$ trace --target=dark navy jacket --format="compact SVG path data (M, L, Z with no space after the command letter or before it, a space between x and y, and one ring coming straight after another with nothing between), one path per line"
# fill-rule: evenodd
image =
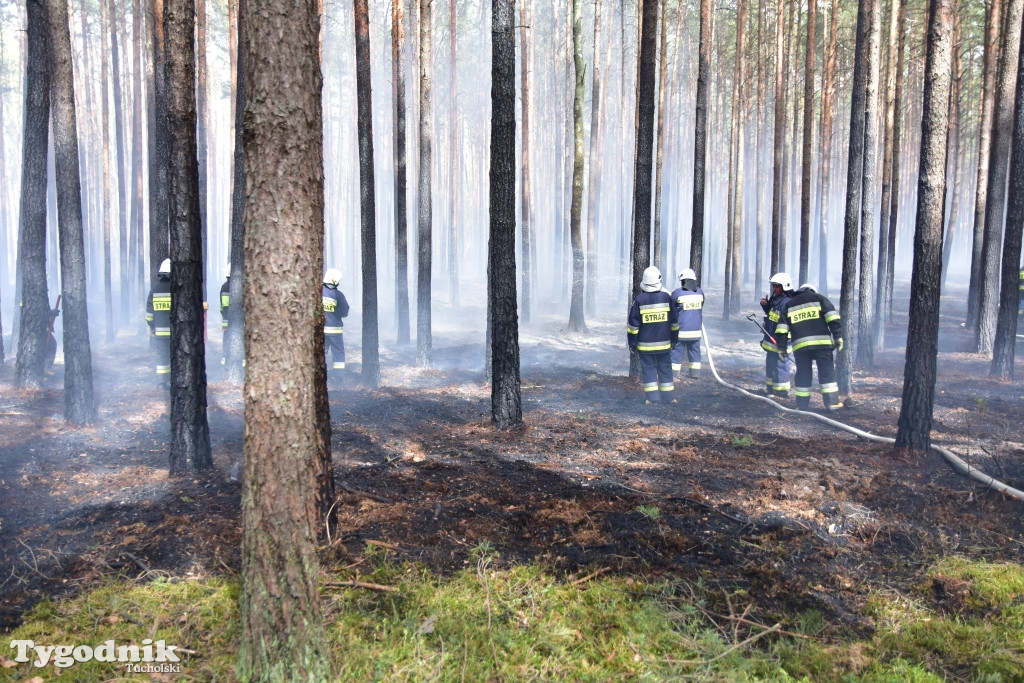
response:
M702 309L704 301L703 291L694 279L687 279L682 282L680 287L672 292L671 297L677 311L679 329L678 340L683 341L693 341L701 339L702 319Z
M668 353L678 338L679 328L676 308L669 292L663 289L655 292L642 292L638 294L631 307L627 325L627 339L629 346L642 353Z
M767 304L762 304L762 308L766 314L764 318L764 327L767 332L763 337L760 347L769 352L778 352L778 347L773 338L777 341L776 330L781 319L782 311L785 307L792 297L793 293L791 292L784 292L778 296L772 295Z
M350 307L343 293L336 287L324 285L322 291L322 301L325 314L325 320L324 333L328 335L333 334L343 334L343 318L349 314Z

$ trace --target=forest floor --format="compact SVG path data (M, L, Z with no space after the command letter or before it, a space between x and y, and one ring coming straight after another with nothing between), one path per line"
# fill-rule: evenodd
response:
M486 540L499 554L497 566L536 561L568 576L601 569L625 574L685 579L745 592L762 623L794 610L817 609L834 625L870 630L861 609L872 590L910 591L928 560L951 554L1024 562L1024 507L953 472L938 455L907 454L752 399L717 383L705 365L701 379L677 381L678 405L644 406L638 381L629 380L623 319L612 315L589 322L589 334L567 335L562 317L537 315L521 334L524 427L502 432L490 425L490 388L483 378L483 331L474 319L435 315L433 365L414 367L415 347L382 349L382 387L374 390L360 385L359 317L350 318L346 334L350 363L344 386L330 391L338 519L322 561L349 564L366 553L368 540L391 544L396 556L444 574L465 567L472 550ZM209 415L215 469L186 479L168 479L169 399L153 382L146 335L121 335L115 344L94 343L98 420L89 428L72 428L62 420L61 362L43 390L15 391L10 361L0 376L0 631L15 627L26 609L44 597L78 592L117 572L202 577L240 571L240 476L244 425L240 388L220 380L219 335L211 323ZM933 440L999 480L1024 489L1024 384L990 379L986 357L969 352L973 339L960 325L961 311L942 318ZM876 355L874 370L855 370L853 402L835 418L878 435L894 436L903 382L905 312L889 329L888 347ZM705 320L717 367L725 380L756 392L763 386L763 357L756 328L739 315L726 322L710 295ZM932 598L946 610L968 610L967 596L955 585L937 583ZM1023 344L1018 349L1017 378L1024 377ZM811 409L822 412L817 392Z

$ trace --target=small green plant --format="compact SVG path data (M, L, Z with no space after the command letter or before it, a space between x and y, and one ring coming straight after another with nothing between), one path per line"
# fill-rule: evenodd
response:
M975 397L974 400L977 412L985 412L987 407L985 399L982 397Z
M660 509L655 506L638 505L637 511L646 517L654 521L660 520L661 516Z
M731 442L733 446L744 448L754 445L754 438L750 435L733 435L731 438Z

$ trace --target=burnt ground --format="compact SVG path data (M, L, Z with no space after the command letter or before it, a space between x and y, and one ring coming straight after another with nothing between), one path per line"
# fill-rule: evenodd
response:
M489 424L490 392L483 378L483 332L466 337L466 329L482 329L479 310L434 327L435 358L431 368L414 367L415 348L383 349L383 387L375 391L359 385L358 317L348 322L349 370L345 386L331 391L334 465L338 490L338 520L322 560L347 565L364 555L368 540L391 544L395 556L445 573L462 568L474 546L488 540L501 555L496 564L539 561L570 577L600 569L627 574L703 581L728 593L743 588L753 616L767 619L814 607L833 625L870 630L859 608L871 590L913 591L928 560L950 553L1020 562L1024 556L1024 504L993 493L953 472L938 456L903 453L746 397L717 383L706 369L701 379L677 382L678 406L643 406L638 382L628 380L623 321L610 317L591 322L588 335L566 336L563 318L535 318L521 333L525 427L504 433ZM60 367L45 389L21 394L12 388L10 362L0 380L0 628L11 629L42 596L78 592L111 574L205 576L239 572L242 416L241 390L220 380L219 365L210 365L209 415L216 469L190 479L168 480L169 400L153 386L145 335L122 335L116 344L94 348L99 417L94 427L74 428L63 423ZM988 359L976 354L956 312L943 320L934 438L971 463L1014 487L1024 490L1024 385L988 378ZM904 316L889 328L889 345L871 371L855 371L855 400L837 418L878 435L894 436L902 383ZM745 320L722 321L710 304L706 322L718 368L728 381L754 390L763 386L763 357L755 328ZM210 360L219 358L219 334L214 333ZM936 590L933 599L949 601L951 593Z

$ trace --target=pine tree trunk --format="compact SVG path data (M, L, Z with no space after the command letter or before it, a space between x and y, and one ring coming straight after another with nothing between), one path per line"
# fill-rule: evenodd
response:
M828 47L825 57L823 76L821 124L822 128L821 139L822 151L821 155L820 182L821 209L819 221L819 260L818 269L819 293L825 296L829 296L828 275L828 227L829 209L831 202L831 169L833 141L833 125L835 117L836 67L837 54L838 0L832 0Z
M881 0L872 0L871 21L867 55L867 79L865 85L865 112L863 178L860 230L860 273L858 298L859 312L856 339L851 340L856 353L858 366L871 369L874 364L874 345L873 341L874 323L874 248L878 123L879 60L881 19ZM853 308L844 311L851 316Z
M844 338L852 341L854 327L851 323L854 309L855 284L857 268L857 250L862 204L865 134L865 98L868 64L867 51L869 47L872 3L879 0L859 0L852 91L844 230L842 276L840 303ZM841 395L845 397L851 393L852 361L852 345L847 345L845 349L837 354L837 377Z
M324 501L318 506L318 473L325 459L329 462L329 441L317 416L325 387L320 283L323 263L323 147L319 45L319 14L315 0L296 2L242 3L239 22L244 25L240 51L248 96L245 136L246 179L251 189L246 198L246 331L247 357L242 525L241 632L237 668L239 680L328 680L331 676L326 636L323 630L317 583L316 528ZM295 305L280 306L287 299Z
M171 280L170 287L173 304L171 311L171 416L170 475L175 476L212 467L210 440L207 416L203 271L199 197L199 176L196 135L195 0L166 0L164 7L164 32L167 43L166 60L167 123L170 142L169 196Z
M113 304L112 300L111 225L110 221L111 203L110 170L109 166L110 154L110 136L109 105L110 85L109 81L110 57L107 39L110 28L107 4L101 0L100 7L101 76L99 80L101 88L101 147L102 201L103 279L106 342L113 343L114 337Z
M799 252L799 279L801 283L809 282L809 261L810 245L812 158L814 123L815 77L816 23L817 0L809 0L808 5L807 32L805 54L805 73L801 189L801 226Z
M653 161L655 90L655 48L657 25L657 0L642 0L642 22L639 61L637 109L637 131L634 178L633 212L634 218L632 250L632 298L637 295L643 271L650 265L651 212Z
M533 261L531 257L532 241L532 194L530 152L530 112L529 61L530 54L528 33L529 23L526 0L520 0L520 27L521 64L520 73L521 87L522 129L521 133L522 145L522 178L521 213L522 299L522 316L524 324L529 324L532 307L532 269Z
M116 160L116 178L118 199L119 271L119 297L120 309L118 325L127 319L129 287L128 280L128 235L125 181L124 117L122 103L121 62L118 40L116 5L113 0L108 0L109 6L110 28L109 28L112 87L114 110L115 148Z
M746 65L745 58L746 0L738 0L737 10L736 49L736 77L735 100L733 114L735 124L735 152L736 162L735 193L733 199L732 226L732 237L729 248L731 255L729 260L733 266L729 274L731 281L728 286L727 309L729 313L738 314L741 306L740 285L741 281L740 268L742 233L744 221L745 140L745 95Z
M584 312L584 258L582 238L582 219L584 160L584 129L583 108L585 93L585 67L583 57L582 16L582 0L572 0L572 36L574 72L573 125L573 157L572 190L570 212L570 238L572 250L572 285L568 329L572 332L582 333L587 331Z
M984 236L982 248L982 269L976 333L976 352L981 353L992 353L999 302L1000 263L1010 148L1013 131L1013 113L1016 83L1017 58L1021 41L1021 22L1024 15L1024 0L1010 0L1007 6L1005 27L995 94L996 107L994 111L993 134L985 209Z
M711 31L712 13L712 0L700 0L700 13L695 118L695 134L692 214L690 252L690 267L695 271L698 281L704 282L702 270L705 214L705 196L707 169L707 145L711 79L710 62L712 43Z
M143 120L143 100L142 79L144 66L142 57L143 51L144 29L141 0L133 0L133 38L132 42L133 60L131 173L132 177L131 227L132 247L130 257L130 271L134 277L134 286L137 297L133 300L137 310L142 299L146 294L144 247L143 198L144 192L142 132ZM137 316L140 324L142 320L141 316Z
M758 1L757 39L757 99L755 141L755 177L760 179L763 171L762 152L765 141L764 132L766 128L765 94L765 57L764 53L765 7L763 0ZM766 279L764 272L765 239L762 184L757 181L755 194L756 212L754 264L755 272L755 290L762 286Z
M786 68L784 76L784 102L789 102L791 89L793 95L792 99L791 132L783 149L782 184L783 192L781 198L780 216L781 226L779 238L779 270L788 270L791 262L789 240L792 220L791 216L792 212L791 207L793 191L793 176L796 170L796 144L799 128L799 92L795 84L791 87L791 75L794 65L798 63L796 54L798 42L800 15L796 0L789 0L789 27L786 40Z
M459 210L459 196L460 192L459 169L460 168L458 151L460 147L458 105L457 52L457 2L449 1L450 90L449 97L451 122L449 166L450 190L450 212L449 271L451 304L453 308L459 308L459 255L460 251Z
M86 268L82 219L78 145L67 0L47 0L49 23L49 56L51 111L54 141L59 226L63 321L63 343L65 364L64 395L65 419L76 425L91 424L95 417L91 357L86 296Z
M985 44L983 62L983 84L979 118L977 174L975 189L975 205L973 229L971 270L968 293L968 301L966 325L970 329L977 329L983 270L983 248L992 132L995 102L995 82L999 45L1000 25L1002 14L1002 0L991 0L986 15Z
M50 307L46 271L47 185L47 151L49 142L50 74L47 65L49 41L48 9L45 0L26 0L27 25L24 91L24 118L20 202L20 226L18 267L21 273L20 322L18 326L15 383L18 388L37 388L42 386L44 369L46 336L50 320Z
M659 4L660 14L659 52L658 93L655 162L654 210L653 219L654 223L652 252L655 266L664 271L666 267L662 262L663 246L662 223L662 203L663 140L665 135L664 120L664 111L666 100L667 52L667 0L660 0Z
M1024 42L1018 47L1015 106L1011 143L1012 153L1009 175L1008 205L1005 237L1002 254L1000 298L993 350L993 359L990 370L990 376L1013 379L1017 328L1018 328L1019 267L1021 255L1022 235L1024 231Z
M209 162L208 143L210 120L208 89L206 0L194 0L196 8L195 13L196 35L195 39L196 83L196 131L198 166L199 221L200 229L200 264L207 276L215 270L210 260L208 230L208 174Z
M234 383L242 383L245 377L244 366L245 353L244 344L244 279L245 269L244 248L245 226L244 220L245 200L245 154L243 134L244 128L244 115L247 104L246 62L245 52L241 47L246 41L243 5L250 0L238 0L236 29L238 49L235 64L235 86L232 110L234 114L230 224L230 246L231 272L229 278L229 305L227 313L228 327L224 337L225 378Z
M773 184L770 270L773 274L779 270L781 260L785 257L780 254L780 244L782 227L782 197L784 190L782 181L785 119L785 61L784 20L786 0L778 0L776 22L775 49L774 119L773 136Z
M406 109L405 19L404 0L392 0L392 65L394 108L394 134L395 178L394 183L395 211L395 260L396 282L397 344L402 345L410 343L410 323L408 277L408 239L407 184Z
M358 127L360 199L362 296L362 377L364 384L372 388L378 388L380 381L379 343L378 336L375 192L370 61L369 11L367 0L354 0Z
M515 266L515 156L516 139L515 100L515 48L514 13L511 0L492 0L492 61L490 163L489 183L490 201L488 277L491 355L492 359L491 406L492 420L501 429L518 427L522 422L522 411Z
M594 37L594 53L592 70L591 123L591 132L589 152L589 175L587 185L587 242L586 265L585 314L592 317L596 314L596 298L598 263L597 241L599 213L599 183L602 175L604 150L603 144L604 134L602 88L600 62L600 51L604 48L601 37L601 16L602 0L595 0Z
M899 220L902 159L902 152L904 73L906 34L906 21L907 3L901 1L897 18L897 58L894 107L895 114L893 132L892 183L893 188L887 229L888 235L886 276L882 297L888 321L892 323L892 303L894 284L895 252L896 236Z
M951 73L950 126L950 161L951 167L948 171L949 199L949 211L946 217L945 237L943 243L942 268L942 287L945 288L948 276L948 267L952 251L952 247L958 236L962 167L962 157L964 153L961 145L963 68L961 55L962 35L961 27L962 23L959 17L959 1L954 1L953 49L953 61Z
M940 290L943 216L945 200L945 177L952 42L951 33L952 14L951 0L931 0L928 21L928 44L924 93L918 192L907 350L901 410L896 438L896 447L924 451L929 448L935 387Z
M432 168L432 123L431 105L432 39L431 12L432 0L420 0L419 33L419 78L420 86L419 143L418 219L417 338L417 362L421 367L431 364L432 354L431 290L432 282L432 199L431 190Z
M149 198L149 225L150 237L149 262L151 278L155 276L161 262L169 256L168 179L169 167L169 142L167 128L167 99L165 75L165 54L163 18L164 0L151 0L149 15L153 23L147 63L148 91L150 96L148 120ZM148 73L148 64L152 64L152 74Z

